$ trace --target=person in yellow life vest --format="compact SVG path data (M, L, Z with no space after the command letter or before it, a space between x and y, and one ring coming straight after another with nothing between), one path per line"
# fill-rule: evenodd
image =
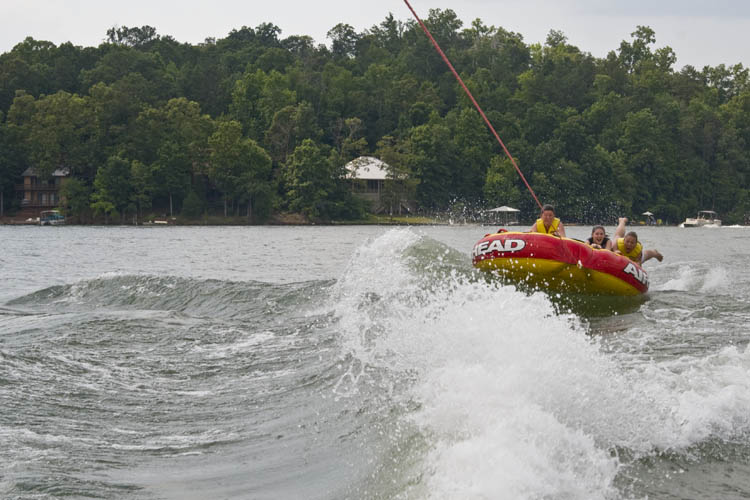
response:
M625 234L625 226L628 219L623 217L619 219L618 225L615 232L615 242L613 246L613 251L627 257L631 260L639 264L644 264L648 259L655 258L661 262L664 256L657 250L653 250L649 249L644 251L643 246L638 240L637 233L632 231Z
M531 228L529 232L536 232L555 235L555 236L566 237L564 226L560 219L555 216L555 210L553 206L546 203L542 208L542 211L540 217Z

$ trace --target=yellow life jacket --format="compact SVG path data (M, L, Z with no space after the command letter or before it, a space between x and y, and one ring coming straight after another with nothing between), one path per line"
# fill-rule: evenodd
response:
M640 264L639 256L641 255L643 248L642 242L637 242L635 248L630 252L625 252L624 238L618 238L616 242L617 248L623 255L627 257L631 260Z
M540 217L536 222L536 232L547 234L552 234L557 230L560 223L560 219L555 217L548 231L544 224L544 223Z

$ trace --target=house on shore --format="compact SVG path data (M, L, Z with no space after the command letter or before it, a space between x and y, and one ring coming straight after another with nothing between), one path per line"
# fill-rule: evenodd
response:
M367 156L361 156L351 161L345 165L346 172L346 178L351 182L352 193L368 202L372 213L409 213L414 209L412 201L406 199L400 194L404 191L398 187L404 182L390 178L388 172L391 167L378 158Z
M36 218L40 216L41 211L56 207L60 204L60 189L65 180L70 174L69 169L65 168L56 169L47 179L40 178L36 171L33 167L29 167L22 174L23 184L16 185L15 190L20 203L21 210L19 216Z

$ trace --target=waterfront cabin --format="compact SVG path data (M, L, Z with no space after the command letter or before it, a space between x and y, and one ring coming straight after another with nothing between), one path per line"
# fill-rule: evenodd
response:
M413 203L409 200L401 199L394 203L386 200L386 189L388 184L401 181L390 178L388 172L391 167L378 158L367 156L361 156L351 161L345 165L346 173L346 179L350 182L352 193L368 202L372 213L396 213L411 212Z
M33 167L29 167L22 173L23 183L16 186L16 192L20 202L21 210L24 216L36 218L40 216L41 212L58 206L60 203L60 189L65 180L70 174L69 169L65 168L56 169L48 178L41 178Z

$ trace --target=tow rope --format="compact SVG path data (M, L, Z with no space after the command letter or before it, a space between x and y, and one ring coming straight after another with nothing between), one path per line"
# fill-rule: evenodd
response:
M416 19L429 39L432 43L437 51L449 68L459 83L474 105L488 127L498 142L516 170L539 207L540 209L543 207L518 166L489 120L461 78L428 29L407 0L403 0Z

